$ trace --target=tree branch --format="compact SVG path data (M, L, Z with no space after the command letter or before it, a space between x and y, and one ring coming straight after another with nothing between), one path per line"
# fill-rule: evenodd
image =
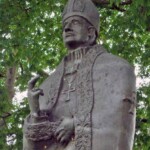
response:
M117 10L121 12L125 12L125 9L122 8L117 6L118 5L113 4L112 7L109 8L112 9Z
M120 5L128 5L132 4L133 1L131 0L127 0L125 1L120 3Z
M43 70L38 70L37 72L39 75L44 77L45 78L46 78L50 75L48 73Z
M0 78L4 78L5 77L3 73L0 73Z
M5 113L4 115L0 116L1 120L0 118L0 128L5 127L3 126L7 127L7 124L5 120L7 117L11 116L11 114L9 113Z
M21 70L21 75L25 74L24 73L24 69L22 64L20 63L19 63Z
M114 3L113 2L112 6L109 6L110 2L110 0L92 0L97 6L102 5L100 6L104 5L102 6L108 6L108 8L116 10L123 12L126 10L124 9L120 6L130 5L132 2L132 0L121 0L123 1L119 3L121 4L117 5Z
M4 119L12 115L11 114L11 113L8 112L4 114L1 116L0 114L0 117Z
M93 2L97 4L104 5L110 4L110 1L108 0L92 0Z
M94 3L102 5L106 5L110 4L110 0L92 0ZM119 6L126 5L130 5L132 2L132 0L126 0L122 1L119 5Z

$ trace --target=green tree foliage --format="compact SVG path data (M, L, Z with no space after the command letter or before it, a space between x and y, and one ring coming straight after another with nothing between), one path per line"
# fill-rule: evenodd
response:
M0 134L0 149L5 150L18 150L22 149L22 129L23 119L29 112L29 110L26 97L20 104L13 103L12 99L14 95L10 95L10 94L14 87L20 91L26 90L28 81L31 77L33 73L40 74L42 78L41 81L45 79L47 75L44 70L47 69L51 70L56 67L67 52L63 44L62 33L61 14L67 0L0 0L0 69ZM150 76L150 0L138 0L134 1L130 0L109 0L111 1L103 0L92 0L97 4L101 18L100 35L98 42L103 44L106 49L113 54L118 55L128 60L132 64L138 67L138 77L145 79ZM137 90L137 120L134 150L150 150L150 83L142 83ZM11 72L11 68L15 68L15 72ZM10 144L12 141L13 145Z

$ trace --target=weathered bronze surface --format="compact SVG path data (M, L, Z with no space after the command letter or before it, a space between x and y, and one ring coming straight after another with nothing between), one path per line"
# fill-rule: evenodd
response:
M68 4L67 4L63 14L63 36L64 42L68 50L68 54L62 61L54 73L49 76L38 89L35 89L35 85L39 77L37 76L30 80L28 84L28 96L30 109L31 113L27 116L25 120L23 134L24 132L23 150L45 150L43 149L52 150L132 150L135 126L135 112L136 96L135 81L134 68L125 60L109 53L100 45L95 44L99 31L99 15L93 3L89 0L69 0Z

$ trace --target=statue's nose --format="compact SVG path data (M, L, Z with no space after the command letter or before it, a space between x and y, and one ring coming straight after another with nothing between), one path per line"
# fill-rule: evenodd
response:
M66 31L64 32L72 31L72 24L71 23L67 23L64 29Z

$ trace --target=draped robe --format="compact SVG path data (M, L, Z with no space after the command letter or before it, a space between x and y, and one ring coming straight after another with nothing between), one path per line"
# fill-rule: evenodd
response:
M102 46L98 45L83 49L87 51L83 56L76 70L73 85L75 88L72 92L70 88L70 100L66 102L66 93L63 91L67 91L67 83L64 81L66 69L64 58L54 73L50 75L46 81L39 87L43 89L44 95L39 97L40 109L42 113L49 117L45 121L35 124L31 122L31 114L25 119L24 130L24 150L41 150L45 149L50 150L117 150L131 150L132 148L134 135L135 121L135 106L136 102L135 81L134 68L125 60L106 52ZM60 123L61 116L68 117L72 117L74 120L74 137L70 139L67 145L64 145L57 141L54 135L55 132ZM82 51L82 49L78 51Z

